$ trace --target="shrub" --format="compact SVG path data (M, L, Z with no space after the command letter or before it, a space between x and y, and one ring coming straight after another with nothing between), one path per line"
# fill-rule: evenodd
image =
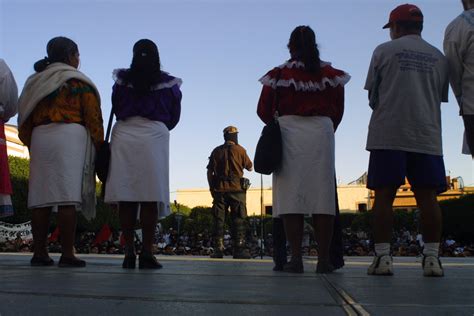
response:
M474 195L467 195L457 199L447 200L440 202L443 218L443 236L452 236L456 241L465 242L474 242Z
M3 220L10 223L21 223L29 221L31 218L31 211L29 211L27 207L28 189L29 167L29 160L27 159L10 156L9 155L8 159L10 171L12 187L13 187L12 202L15 214L13 216L2 219Z

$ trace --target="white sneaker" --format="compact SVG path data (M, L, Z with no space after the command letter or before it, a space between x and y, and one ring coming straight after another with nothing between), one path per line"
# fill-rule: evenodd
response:
M378 256L374 257L373 263L368 267L367 274L370 275L393 275L393 260L391 256L389 255L384 255L382 256Z
M444 276L444 271L440 261L438 257L432 256L425 256L423 257L422 266L424 271L423 274L425 276L440 277Z

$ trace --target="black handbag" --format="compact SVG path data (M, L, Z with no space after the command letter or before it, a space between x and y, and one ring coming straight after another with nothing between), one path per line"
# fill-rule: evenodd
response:
M109 169L110 159L111 154L110 151L110 145L109 140L111 127L114 113L112 108L107 128L105 140L99 149L96 156L95 165L95 169L97 176L102 183L105 183L107 179Z
M262 174L269 175L278 169L281 163L282 157L282 145L281 132L278 120L278 113L279 101L278 90L276 86L275 91L275 101L276 107L273 118L263 129L257 144L254 159L254 167L255 171ZM279 72L276 79L277 83L280 76Z

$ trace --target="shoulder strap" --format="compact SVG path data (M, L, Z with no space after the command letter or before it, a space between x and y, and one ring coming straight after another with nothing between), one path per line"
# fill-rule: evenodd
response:
M105 141L106 142L108 142L110 137L111 127L113 119L114 111L113 112L113 107L112 107L108 123L106 132Z

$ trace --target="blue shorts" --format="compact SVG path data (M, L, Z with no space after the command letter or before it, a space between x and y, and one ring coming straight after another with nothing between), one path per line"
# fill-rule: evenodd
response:
M435 189L438 194L447 191L447 183L443 158L444 157L440 156L395 150L372 150L370 153L367 188L374 190L383 188L398 187L404 184L406 176L411 186L412 191L418 188L431 189Z

